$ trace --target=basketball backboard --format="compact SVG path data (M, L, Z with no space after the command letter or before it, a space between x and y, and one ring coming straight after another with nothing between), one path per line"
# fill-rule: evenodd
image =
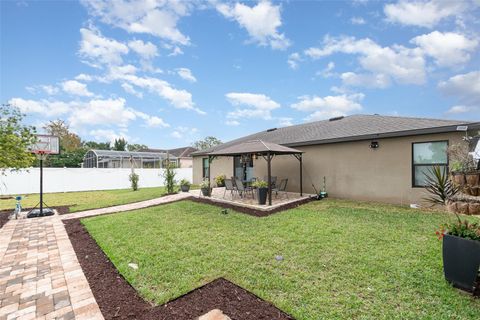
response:
M30 146L29 150L33 153L38 154L59 154L59 138L58 136L48 135L36 135L37 140L34 144Z

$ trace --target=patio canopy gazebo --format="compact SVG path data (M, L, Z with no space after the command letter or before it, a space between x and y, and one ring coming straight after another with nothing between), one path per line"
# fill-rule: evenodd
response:
M271 161L275 155L293 155L299 162L300 190L300 196L303 196L303 189L302 156L303 152L299 150L283 146L278 144L266 142L261 140L252 140L231 145L227 147L216 150L207 154L210 166L214 158L221 156L233 157L236 156L262 156L267 162L267 172L269 190L268 191L268 200L270 206L272 204ZM208 176L209 188L210 186L210 170L208 170Z

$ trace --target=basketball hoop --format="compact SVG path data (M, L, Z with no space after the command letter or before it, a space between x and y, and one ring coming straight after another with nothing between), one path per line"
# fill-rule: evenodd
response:
M46 216L54 214L54 211L45 204L45 206L48 208L44 209L43 192L43 162L47 157L48 155L59 154L59 137L51 135L36 135L36 142L32 144L29 148L30 152L36 155L39 160L40 174L40 201L27 215L28 218ZM39 205L39 209L35 209L38 207Z

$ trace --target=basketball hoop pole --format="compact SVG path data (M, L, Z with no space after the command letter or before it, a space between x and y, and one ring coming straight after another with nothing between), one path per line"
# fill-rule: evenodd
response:
M43 215L43 155L41 155L39 159L40 163L40 215Z

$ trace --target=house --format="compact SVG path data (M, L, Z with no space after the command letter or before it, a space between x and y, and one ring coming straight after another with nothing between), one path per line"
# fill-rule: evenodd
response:
M240 143L253 140L260 140L294 148L303 151L303 192L312 193L322 190L324 177L326 178L326 189L331 197L402 204L420 203L425 195L425 172L434 165L449 166L447 151L448 146L461 142L467 132L477 132L480 128L480 122L475 122L374 115L353 115L280 128L274 128L252 134L209 149L192 153L193 159L193 183L199 183L210 175L211 179L222 174L240 177L245 181L255 177L262 179L266 174L266 161L260 157L218 157L213 160L209 169L208 153ZM299 190L298 160L291 156L277 156L272 161L272 175L288 179L288 190L295 192Z
M183 147L172 149L153 149L149 148L147 149L143 149L140 151L152 152L167 153L172 156L178 159L178 167L181 168L192 168L193 164L193 160L191 154L196 151L197 151L197 149L193 147L187 146L188 147Z

